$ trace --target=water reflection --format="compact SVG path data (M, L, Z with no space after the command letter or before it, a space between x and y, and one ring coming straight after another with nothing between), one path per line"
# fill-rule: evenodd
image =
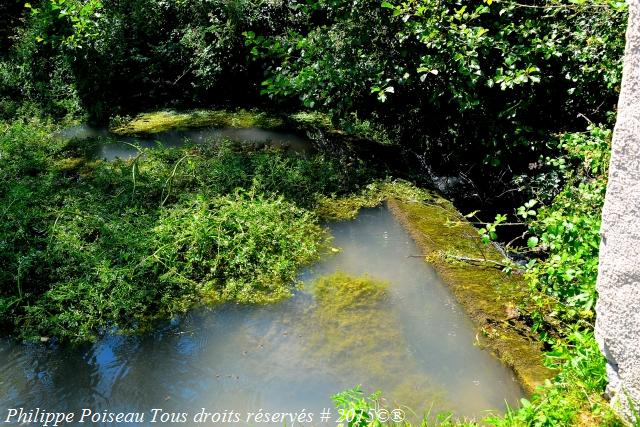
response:
M137 146L144 148L156 148L160 146L167 148L180 147L190 141L197 144L207 141L215 141L225 139L233 142L261 146L266 145L281 148L286 151L299 152L306 152L312 149L311 141L295 133L282 131L274 131L257 128L206 128L186 130L178 130L168 131L152 135L136 137L130 136L120 136L109 133L106 128L93 127L88 125L79 125L62 130L57 136L68 139L84 140L88 139L105 138L96 145L94 156L105 160L126 159L136 156L138 152Z

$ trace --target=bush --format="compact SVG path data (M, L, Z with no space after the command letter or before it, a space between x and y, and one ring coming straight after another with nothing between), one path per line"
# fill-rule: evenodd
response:
M523 398L521 408L509 410L505 417L489 417L487 422L498 427L507 426L549 427L579 425L618 426L623 425L607 405L601 395L607 383L605 360L599 349L592 332L580 332L576 330L569 334L565 342L558 343L553 351L547 354L549 366L559 370L558 377L547 381L529 400Z
M557 303L544 315L549 315L566 324L575 324L590 329L595 317L596 284L600 238L599 232L602 208L606 189L608 165L611 147L611 131L602 127L590 126L588 132L567 134L561 138L561 146L566 154L559 158L546 160L547 164L559 171L565 184L549 205L539 209L534 216L529 218L530 232L534 237L532 249L546 254L543 258L530 262L527 274L532 287L537 291L553 298ZM543 307L549 302L534 296L534 300Z

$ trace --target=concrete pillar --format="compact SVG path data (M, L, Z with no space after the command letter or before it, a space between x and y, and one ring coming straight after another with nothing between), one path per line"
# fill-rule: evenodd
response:
M628 0L630 14L628 23L622 85L618 106L618 114L613 136L612 155L609 172L609 178L602 218L599 270L597 285L599 296L597 303L596 336L601 349L608 360L607 368L609 380L608 390L613 406L630 418L631 413L627 396L635 402L636 407L640 410L640 0Z

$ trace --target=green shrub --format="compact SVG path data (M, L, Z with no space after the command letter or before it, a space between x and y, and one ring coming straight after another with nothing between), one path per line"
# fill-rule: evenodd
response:
M571 324L577 323L582 327L590 328L595 318L596 283L600 237L599 233L601 214L606 188L608 164L611 147L611 131L602 127L590 126L588 132L567 134L562 137L561 146L566 155L556 159L547 159L548 163L562 174L565 185L548 206L541 207L533 217L528 218L531 234L535 236L533 250L542 251L546 256L529 264L527 275L532 287L557 301L550 314L560 322ZM543 310L548 301L534 296L534 300Z
M553 351L547 354L549 366L560 370L556 378L547 381L543 387L529 399L522 399L520 409L509 409L505 417L489 417L487 422L498 427L507 426L524 426L547 427L581 425L614 426L622 426L621 422L613 413L601 396L607 381L604 358L599 349L592 332L580 332L576 330L570 333L565 342L558 342Z

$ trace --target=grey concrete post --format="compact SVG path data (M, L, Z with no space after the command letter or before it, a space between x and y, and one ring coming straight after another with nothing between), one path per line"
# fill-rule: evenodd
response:
M615 407L629 418L631 414L628 397L640 406L640 0L628 0L630 14L628 23L621 92L618 105L618 114L613 136L612 155L609 172L609 178L602 219L599 271L597 285L599 296L597 303L596 336L601 349L608 360L607 370L609 379L608 392Z

